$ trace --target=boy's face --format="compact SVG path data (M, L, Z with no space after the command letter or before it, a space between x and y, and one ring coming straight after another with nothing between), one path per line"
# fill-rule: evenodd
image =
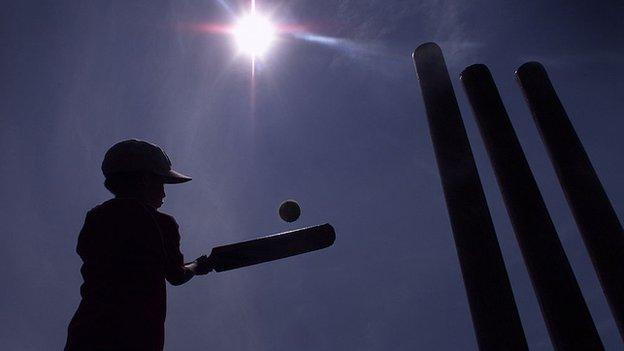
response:
M162 179L154 176L151 176L146 178L145 196L145 200L147 204L157 209L162 206L164 197L166 196L164 190L164 185Z

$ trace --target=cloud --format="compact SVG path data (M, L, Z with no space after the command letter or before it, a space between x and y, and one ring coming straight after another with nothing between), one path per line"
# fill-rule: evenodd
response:
M400 71L397 66L403 67L405 59L409 61L411 50L423 42L434 41L440 44L447 56L447 64L452 65L464 61L483 45L472 37L463 20L467 4L454 0L429 0L417 2L403 0L390 2L382 0L344 0L328 8L324 14L329 26L315 26L309 30L318 37L308 41L315 44L334 48L336 52L330 68L340 69L355 62L362 65L367 69L385 70L389 73ZM295 13L306 13L305 3L297 2L291 6L291 16ZM406 32L404 28L416 28L411 32Z

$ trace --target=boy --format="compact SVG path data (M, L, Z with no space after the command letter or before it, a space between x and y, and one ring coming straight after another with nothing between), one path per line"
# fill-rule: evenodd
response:
M166 293L165 280L176 286L188 281L195 275L207 274L212 268L208 258L203 256L185 266L179 247L180 235L174 218L157 210L162 204L165 196L164 185L188 182L190 178L171 169L171 162L163 150L154 144L138 140L125 140L114 145L107 151L101 168L106 178L105 186L115 197L99 205L88 212L78 240L77 251L83 261L81 271L84 281L81 287L82 300L69 325L65 351L114 350L162 350L164 342L164 325L166 310Z

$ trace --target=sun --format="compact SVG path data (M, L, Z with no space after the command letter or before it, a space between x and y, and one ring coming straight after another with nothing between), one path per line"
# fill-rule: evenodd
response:
M257 14L256 15L255 11L250 14L243 17L238 20L233 30L233 34L240 50L253 58L257 57L261 57L268 51L276 36L276 30L273 24L268 19Z

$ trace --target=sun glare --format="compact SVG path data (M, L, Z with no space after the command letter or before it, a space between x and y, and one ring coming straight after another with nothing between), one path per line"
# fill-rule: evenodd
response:
M233 31L234 36L240 50L253 58L264 55L271 45L275 38L275 28L268 19L252 13L252 14L241 18L237 23Z

